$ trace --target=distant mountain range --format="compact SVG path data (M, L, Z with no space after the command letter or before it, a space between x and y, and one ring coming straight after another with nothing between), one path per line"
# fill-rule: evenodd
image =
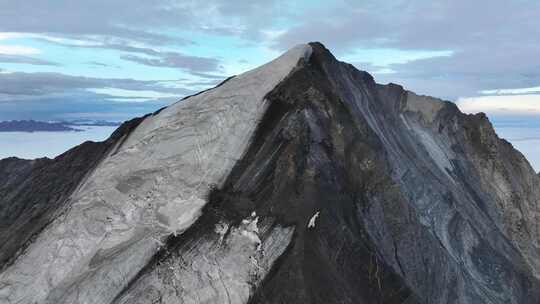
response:
M77 132L84 131L76 127L87 126L117 126L120 124L115 122L101 121L80 120L65 122L67 121L55 122L49 122L30 120L13 120L11 121L0 121L0 132L61 132L70 131Z
M61 122L63 123L70 126L119 126L122 124L119 122L114 122L102 120L73 120L66 122Z

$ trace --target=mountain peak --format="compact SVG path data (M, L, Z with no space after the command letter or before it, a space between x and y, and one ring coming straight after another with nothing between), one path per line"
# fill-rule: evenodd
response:
M377 84L371 75L337 59L319 42L296 46L268 64L229 79L217 87L185 99L155 113L122 126L106 143L84 145L57 159L40 162L0 162L0 247L1 251L0 294L10 303L281 303L534 303L540 302L540 232L536 225L540 219L538 178L526 160L508 144L498 138L490 124L480 116L463 115L454 104L407 91L402 86Z

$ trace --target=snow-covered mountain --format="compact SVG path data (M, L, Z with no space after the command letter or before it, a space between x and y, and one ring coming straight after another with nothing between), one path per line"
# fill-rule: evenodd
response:
M0 303L484 303L540 303L540 180L525 158L506 141L499 139L485 115L463 115L453 103L414 94L395 84L377 85L369 74L337 60L320 43L312 43L295 47L267 65L229 79L213 89L192 96L157 112L124 124L104 143L86 143L52 160L25 161L13 158L0 161Z

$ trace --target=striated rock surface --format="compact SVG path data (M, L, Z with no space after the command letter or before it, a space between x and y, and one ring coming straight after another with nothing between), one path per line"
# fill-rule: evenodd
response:
M0 265L0 303L476 303L540 303L540 232L539 228L540 179L523 156L508 143L498 138L485 115L463 115L453 103L412 93L395 84L379 85L369 74L337 60L319 42L296 47L267 65L230 79L215 88L190 97L160 111L122 126L107 142L82 145L53 160L0 160Z
M84 178L115 146L120 144L127 136L143 119L138 118L125 123L116 130L108 140L99 143L87 142L53 159L44 158L33 160L26 160L15 158L0 159L0 269L4 268L15 256L15 252L24 248L30 239L61 213L64 207L69 204L70 194L77 188Z

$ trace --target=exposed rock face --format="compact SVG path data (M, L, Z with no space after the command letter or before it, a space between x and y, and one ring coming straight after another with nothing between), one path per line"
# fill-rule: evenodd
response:
M30 161L11 159L0 161L1 216L10 220L1 226L0 237L10 240L9 250L2 249L3 268L0 277L0 302L13 303L536 303L540 301L539 213L540 179L522 155L497 137L485 115L463 115L453 103L414 94L395 84L377 85L371 76L337 60L319 43L296 47L271 63L227 81L218 87L186 99L148 117L104 143L75 149L58 159ZM75 177L37 183L42 191L28 190L38 182L82 163ZM19 211L14 217L6 209L12 205ZM40 162L47 162L44 170L36 169Z
M138 118L125 123L115 131L108 140L100 143L86 142L54 159L45 158L33 160L27 160L12 158L0 160L0 270L4 267L7 262L14 257L15 252L23 248L29 239L34 236L50 222L61 213L64 207L69 204L69 195L77 188L84 178L114 146L120 144L127 136L143 119Z

